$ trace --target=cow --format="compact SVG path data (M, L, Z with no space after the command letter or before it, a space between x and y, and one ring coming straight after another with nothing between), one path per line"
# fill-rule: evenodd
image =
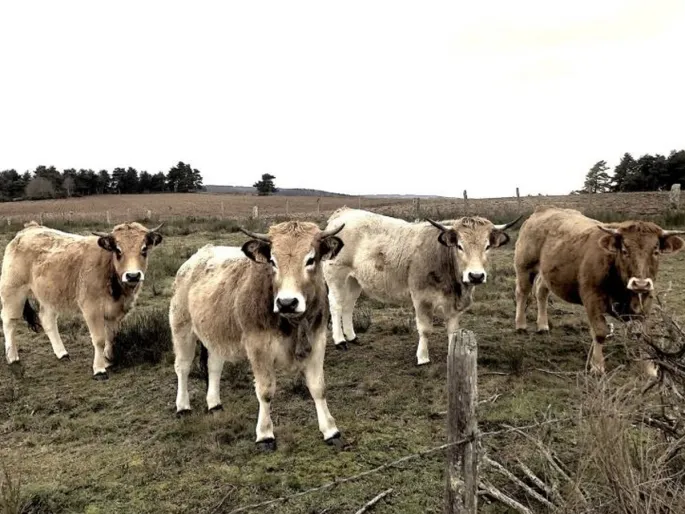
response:
M321 269L321 261L333 259L343 247L343 241L336 235L343 226L322 232L315 223L291 221L271 226L267 234L253 233L241 227L240 231L252 238L239 247L205 245L179 268L175 279L169 313L178 385L176 403L177 417L191 412L188 390L188 379L198 339L203 346L208 374L206 400L208 413L223 409L218 389L224 361L237 362L247 359L251 365L259 407L256 429L256 444L259 450L272 451L277 447L269 408L276 389L275 374L278 368L293 373L302 373L315 404L319 428L326 443L335 446L343 445L340 432L327 406L323 368L329 315L324 278Z
M57 324L58 315L67 312L80 312L85 320L94 346L93 379L108 380L107 368L111 367L113 356L113 339L121 321L134 306L144 280L150 250L161 243L163 238L159 231L161 225L149 230L137 222L120 224L107 233L94 232L87 236L64 232L43 226L31 220L10 242L5 250L0 277L0 301L7 363L19 363L16 334L19 321L23 317L31 329L38 333L41 329L47 334L57 359L69 361L69 355L62 341ZM37 312L30 302L31 297L38 303Z
M511 239L505 231L519 221L520 217L509 223L497 225L482 217L465 217L441 223L429 219L425 222L414 223L362 210L343 207L332 214L328 220L328 228L343 223L345 227L341 235L347 243L336 259L325 263L324 272L329 291L333 339L336 349L348 350L347 342L358 343L353 324L353 312L356 301L362 292L382 302L396 305L411 304L414 308L419 339L416 357L419 367L430 362L427 337L432 329L432 318L435 308L446 317L448 334L458 330L460 316L471 304L475 287L487 281L486 263L489 251L507 243Z
M644 221L627 221L619 223L605 224L585 216L578 210L543 206L538 208L522 225L515 247L516 293L516 330L526 332L526 306L532 290L537 300L537 331L543 333L549 332L547 305L550 292L569 303L583 305L587 315L593 341L589 357L591 372L604 374L605 368L602 346L610 333L605 314L619 320L628 317L642 318L650 311L660 254L672 254L681 250L685 242L678 236L685 232L664 230L655 223Z

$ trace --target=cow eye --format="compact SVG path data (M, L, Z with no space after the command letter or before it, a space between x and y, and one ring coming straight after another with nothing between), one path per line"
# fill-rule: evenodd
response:
M314 257L310 257L306 262L306 266L309 267L314 265L315 264L315 260Z
M141 252L143 256L147 256L148 251L147 247L143 247L141 251Z
M120 248L119 247L115 247L115 254L118 259L120 259L122 256L122 252Z
M485 249L486 251L490 249L491 248L491 244L489 243L487 243Z
M268 261L270 265L274 268L276 268L277 267L275 261L273 259L269 259L269 261Z
M458 250L463 251L464 251L464 248L462 244L461 243L457 243L457 246Z

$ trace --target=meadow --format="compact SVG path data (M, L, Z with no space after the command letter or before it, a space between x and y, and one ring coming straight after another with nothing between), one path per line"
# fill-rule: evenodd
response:
M431 365L415 366L416 336L412 308L386 305L361 297L355 318L361 344L339 353L329 337L325 366L328 405L348 445L340 451L325 445L318 432L313 402L300 378L280 375L272 410L279 450L269 454L256 451L253 438L258 408L248 364L225 365L221 386L224 411L205 413L204 382L198 371L191 375L190 390L193 414L182 419L175 416L176 378L166 315L175 271L196 250L205 244L240 245L247 238L236 231L236 217L248 217L256 202L272 216L246 221L254 229L285 218L284 198L230 197L226 195L137 195L133 197L96 197L59 201L0 204L0 215L12 221L0 224L0 251L24 222L42 212L45 224L85 234L106 228L102 211L142 218L144 208L154 211L149 225L166 218L163 243L151 253L149 271L135 311L125 321L116 351L117 362L107 382L91 380L92 346L85 325L79 317L60 317L60 328L71 362L56 360L46 336L21 329L18 341L23 370L0 365L0 513L125 512L145 513L228 512L253 503L294 494L445 443L447 336L440 318L430 339ZM553 475L538 442L543 442L565 466L572 482L555 485L564 512L632 512L616 491L635 484L636 502L662 490L650 480L663 470L654 464L664 450L660 435L624 416L660 410L661 401L657 390L641 395L629 341L619 336L605 347L609 376L599 382L583 373L591 338L582 309L551 298L549 335L517 334L514 329L514 229L510 244L491 253L488 283L476 289L474 306L461 320L478 338L479 429L485 432L555 420L522 434L511 430L483 440L483 451L512 470L519 460L538 475L553 482ZM372 508L374 513L439 513L443 507L445 453L437 452L364 477L252 512L351 514L380 492L392 488L393 492ZM658 219L665 228L683 228L680 214L667 211L663 193L638 196L598 195L592 203L584 196L522 198L525 212L537 202L576 206L612 221L631 215ZM421 201L421 207L440 220L474 209L498 222L506 221L520 209L516 199ZM657 289L669 288L668 308L678 316L685 305L685 252L662 259ZM345 203L356 208L358 199L323 198L320 216L316 217L316 198L290 198L289 213L323 222L325 214ZM411 201L362 199L362 207L413 219ZM548 512L497 473L487 471L487 479L536 512ZM486 513L513 512L484 495L479 510ZM11 511L13 487L21 508ZM612 479L609 469L632 471ZM528 309L529 327L534 324L535 308ZM590 503L583 503L576 491L580 488ZM224 201L224 219L217 211ZM65 219L64 212L81 213ZM647 508L633 512L660 512Z

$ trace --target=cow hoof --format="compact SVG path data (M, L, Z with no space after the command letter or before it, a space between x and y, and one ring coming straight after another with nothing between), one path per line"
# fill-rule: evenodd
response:
M361 345L361 343L357 337L354 338L350 340L347 340L348 343L356 345Z
M259 451L266 452L274 452L277 448L277 444L275 438L271 438L256 442L256 446Z
M346 341L343 342L335 344L336 349L342 351L348 351L349 349Z
M517 334L527 334L527 329L525 328L517 328L516 331Z
M189 417L192 412L192 410L190 409L184 409L176 412L176 417L178 418Z
M424 366L430 363L430 359L426 358L427 359L421 359L417 360L417 367Z
M105 370L105 372L99 372L93 375L93 379L96 380L101 381L108 380L108 374Z
M548 335L550 332L549 328L545 329L538 329L536 332L537 335Z
M345 447L345 443L339 431L336 434L329 438L325 440L326 444L333 447L337 449L341 449Z
M71 361L70 355L67 353L68 354L64 354L61 358L60 356L58 360L63 361Z
M217 405L209 409L208 408L208 413L213 413L224 410L222 404L217 404Z

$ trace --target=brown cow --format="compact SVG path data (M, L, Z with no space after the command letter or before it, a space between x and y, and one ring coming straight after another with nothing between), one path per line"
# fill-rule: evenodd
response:
M169 313L178 382L176 405L178 416L190 411L187 381L194 355L197 339L206 347L208 377L206 401L208 410L221 409L219 384L224 361L236 362L247 358L251 364L259 406L259 413L256 428L256 443L260 449L274 450L276 446L270 412L270 407L276 388L275 373L277 367L303 374L315 405L320 429L326 442L337 446L341 444L340 433L327 407L323 368L329 312L320 261L333 258L344 245L335 235L343 226L323 232L313 223L291 221L272 226L267 234L255 234L241 228L242 232L253 238L240 248L206 245L186 261L177 272Z
M16 342L16 327L22 315L35 332L43 328L51 343L55 354L60 360L69 358L58 330L57 317L62 312L81 312L89 329L94 347L93 378L100 380L108 378L106 368L111 365L113 337L120 322L133 307L143 282L148 260L148 250L162 242L162 236L157 232L161 225L150 230L138 223L128 223L115 226L111 233L95 233L92 237L58 231L30 221L6 246L0 279L0 300L7 362L11 364L19 360ZM30 296L34 297L40 307L37 315L29 301Z
M629 316L643 317L649 312L659 263L659 255L679 252L685 243L678 235L685 232L666 231L654 223L643 221L629 221L612 224L604 224L585 216L577 210L541 206L523 223L515 247L516 289L516 329L523 332L526 328L526 305L530 292L534 287L538 307L537 328L541 333L549 330L547 310L548 297L551 292L567 302L584 305L593 337L591 356L591 370L604 373L603 343L610 334L604 315L608 314L617 319Z

